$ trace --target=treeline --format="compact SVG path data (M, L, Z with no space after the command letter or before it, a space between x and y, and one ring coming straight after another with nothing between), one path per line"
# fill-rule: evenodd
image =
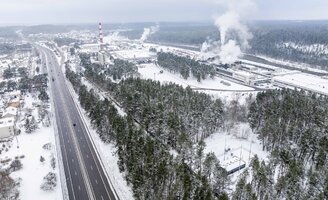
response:
M47 87L48 77L47 79L48 74L42 74L36 75L31 78L29 78L29 74L28 73L27 68L22 67L20 68L9 68L5 69L3 74L4 80L5 81L0 82L0 91L12 91L18 89L24 92L29 91L27 92L31 92L33 89L38 91L42 91L44 92ZM14 77L20 77L19 81L15 81L10 79Z
M118 164L120 171L124 173L128 184L132 187L133 192L135 199L192 199L197 200L228 199L226 191L229 180L226 171L220 167L219 163L213 153L204 156L204 143L201 142L195 147L186 134L180 134L177 143L181 147L181 153L176 156L171 155L169 149L165 148L159 141L151 136L141 127L136 125L130 111L127 116L120 116L117 110L108 99L101 100L92 88L89 92L81 82L81 78L67 67L66 72L66 76L72 83L76 92L79 94L79 101L88 114L94 127L101 138L105 143L112 142L116 146L119 159Z
M240 191L245 191L246 187L258 198L263 199L328 199L328 172L327 167L328 159L327 155L328 151L328 101L327 97L320 96L299 91L286 89L282 90L275 90L264 92L258 94L255 101L251 105L249 113L249 121L252 128L257 134L263 145L263 149L269 150L272 153L268 164L260 163L256 157L252 163L253 174L251 183L247 186L247 177L240 186Z
M278 59L297 62L301 62L313 65L321 66L322 69L327 69L328 56L327 52L328 42L328 23L324 21L320 22L311 21L313 22L294 22L264 25L266 24L259 25L259 28L252 30L254 36L250 43L251 48L249 49L249 53L263 55ZM321 45L325 46L325 49L315 47ZM285 45L291 43L295 45Z
M131 77L137 74L138 74L138 69L136 65L135 64L128 61L123 60L119 59L115 59L113 65L109 65L106 71L105 70L105 74L110 76L114 79L112 80L119 80L123 78Z
M112 87L111 93L117 101L119 101L126 111L132 114L144 127L148 131L152 132L166 144L168 144L175 148L176 148L178 139L181 134L186 133L190 137L192 141L199 141L207 137L222 127L223 121L223 104L219 99L214 100L207 94L193 91L190 87L184 88L181 86L171 83L163 85L159 82L137 78L138 79L128 78L130 79L123 80L114 87Z
M54 40L55 44L56 42L59 47L64 46L68 46L73 43L79 43L80 41L76 39L66 37L60 38L61 37L56 37Z
M103 66L95 63L91 63L90 56L89 54L84 53L80 53L79 55L81 63L81 65L85 67L86 71L86 74L91 75L94 73L99 73L103 74L107 77L112 77L114 81L115 80L119 80L123 78L138 76L138 69L136 65L134 63L127 61L119 59L115 59L113 63L106 66Z
M8 43L0 43L0 55L3 54L10 54L14 52L15 48L14 44Z
M145 80L138 78L129 78L121 81L117 84L111 82L101 68L97 67L93 67L87 59L83 58L80 62L85 69L84 75L90 80L96 83L111 93L116 100L121 104L126 111L130 113L143 125L145 129L158 137L164 144L168 144L177 149L177 139L181 133L186 133L192 141L199 141L207 137L223 126L223 103L218 99L214 100L208 94L193 91L190 87L184 88L178 85L171 83L162 85L158 82L150 80Z
M188 79L191 75L195 78L196 78L198 82L201 82L201 80L205 80L208 76L212 78L215 76L215 69L214 67L209 65L203 64L190 58L175 55L175 54L163 52L158 52L157 55L157 61L158 65L172 72L178 73L182 74L181 75L184 79Z

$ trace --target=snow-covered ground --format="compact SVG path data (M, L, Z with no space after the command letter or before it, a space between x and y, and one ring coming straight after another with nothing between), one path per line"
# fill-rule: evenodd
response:
M236 180L238 175L248 167L250 162L254 155L258 156L260 160L266 160L270 152L263 151L261 143L257 138L257 136L253 133L248 124L240 124L236 125L230 133L223 131L212 134L211 136L205 139L206 147L204 151L206 153L212 152L216 155L219 160L221 164L227 162L225 161L230 160L234 156L240 158L242 158L240 163L244 162L246 164L246 168L235 173L231 175L233 183Z
M306 90L310 90L321 94L328 95L328 79L321 78L321 77L308 74L304 73L293 73L295 74L290 74L279 76L274 77L273 80L282 83L292 86L302 88Z
M183 86L184 87L190 86L192 88L205 89L203 90L199 90L200 92L204 92L208 94L212 95L216 98L220 98L224 101L229 101L237 95L241 97L247 97L251 93L256 93L253 88L249 87L223 79L219 77L215 77L214 79L208 78L199 82L195 78L191 77L186 80L178 74L171 73L168 71L156 65L151 63L152 64L143 64L138 67L138 71L141 75L142 78L146 79L150 79L158 81L162 83L167 83L172 82ZM159 73L162 69L163 73ZM230 85L225 84L223 83L229 83Z
M156 53L153 53L148 50L122 50L120 51L115 51L114 54L115 55L119 58L122 59L133 59L144 58L148 58L156 56Z
M304 69L309 71L321 73L327 73L327 71L325 70L321 70L319 66L315 66L304 63L300 63L296 62L282 60L276 59L261 55L255 55L258 57L266 60L270 62L284 65L300 69Z
M25 95L25 103L16 126L22 131L20 135L14 137L12 141L8 143L11 144L11 148L8 148L8 151L0 154L0 160L10 158L13 160L17 157L23 156L25 157L20 159L22 164L22 169L11 173L11 176L16 179L21 179L20 185L18 189L20 193L20 199L25 200L33 199L34 200L45 200L43 199L56 200L63 199L59 173L58 163L56 151L54 131L52 125L49 127L44 127L40 124L38 124L38 129L34 132L29 134L25 132L24 123L25 121L23 117L25 114L26 109L32 109L32 115L38 120L38 110L31 104L37 100L30 95ZM50 172L54 172L57 177L57 187L52 191L44 191L39 188L43 182L43 177L47 175ZM53 156L56 161L56 166L54 170L51 166L51 160ZM48 143L52 144L50 150L43 149L43 146ZM46 160L44 162L40 162L40 155ZM0 169L8 166L6 165L0 166Z
M165 83L172 82L181 85L185 87L189 86L192 88L198 88L211 89L220 90L243 91L248 90L246 91L251 91L255 90L253 88L238 84L218 77L214 77L214 79L208 78L199 82L198 82L196 78L191 77L187 79L188 80L182 78L179 74L170 73L170 72L152 63L150 64L142 64L138 69L138 71L144 79L151 79ZM230 84L230 86L222 83L221 80ZM163 70L163 73L160 73L161 70Z

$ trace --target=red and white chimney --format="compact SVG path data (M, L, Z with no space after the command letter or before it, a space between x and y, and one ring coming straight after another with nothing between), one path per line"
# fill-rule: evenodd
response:
M103 48L103 35L102 28L102 24L103 23L99 22L99 39L100 47L100 51L101 51L105 50Z

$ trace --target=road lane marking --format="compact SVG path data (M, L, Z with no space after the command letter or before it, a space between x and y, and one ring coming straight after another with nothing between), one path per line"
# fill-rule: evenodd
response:
M89 197L89 199L94 199L95 197L94 191L91 185L91 183L89 175L86 169L85 162L81 154L82 154L81 150L80 149L78 139L75 133L75 130L72 125L73 124L71 120L72 120L69 114L68 113L68 109L63 108L64 109L64 113L68 121L68 129L73 141L73 145L75 146L77 158L81 169L82 175L83 178L86 186L87 193ZM63 100L65 99L62 92L59 93L59 97L60 97L62 102L66 102ZM67 104L65 104L63 105L67 108Z
M96 178L95 181L97 185L98 183L97 179Z
M67 84L64 83L66 82L57 83L56 81L57 86L60 87L58 86L64 87L65 91L59 91L59 92L60 96L57 98L60 98L62 103L66 101L63 101L66 92L67 93L73 98L71 92L68 88ZM75 139L77 138L75 130L74 132L66 132L67 136L69 137L73 137L73 144L77 147L77 151L79 151L81 151L79 147L80 144L75 142L79 141ZM68 110L66 109L64 109L64 113L66 113L66 118L67 116L69 121L71 121L72 120L71 116L67 115L68 114ZM94 158L94 154L95 153L91 152L91 155L93 159L98 160ZM99 171L97 162L95 162L96 166L96 169ZM90 149L89 142L87 139L87 144ZM102 180L103 182L103 178L101 174L102 173L99 173ZM106 186L105 188L108 195L109 195L107 188ZM71 124L69 124L68 128L72 128ZM82 161L82 166L86 164L83 162L84 158ZM62 75L60 78L64 80L65 82L65 80ZM78 154L78 158L80 158L79 155L80 156L78 152L76 153ZM101 195L101 199L104 199L103 195L102 197ZM90 188L93 193L93 188ZM87 145L83 145L85 149L85 147ZM76 109L77 109L75 104L74 104ZM81 121L81 118L78 119ZM87 157L88 158L89 158L88 154ZM83 170L82 168L82 172L84 172ZM67 108L67 105L63 105L66 106ZM64 84L64 86L61 85ZM80 132L80 130L77 131ZM79 159L77 160L81 161ZM83 130L82 132L84 133ZM93 169L92 166L91 168ZM88 173L87 176L89 175ZM65 86L66 84L66 88ZM57 89L59 90L59 88ZM91 149L93 149L92 147ZM90 181L89 179L88 181ZM76 118L75 119L76 121ZM67 129L67 126L66 127ZM87 178L88 180L88 177Z
M50 85L51 91L52 96L53 100L52 102L53 104L56 117L56 119L54 120L58 121L57 124L58 128L58 132L59 142L61 143L63 142L62 146L64 149L62 161L64 166L64 172L66 175L65 168L65 163L67 167L66 170L68 167L68 176L69 174L68 180L70 180L71 191L73 195L73 199L75 199L75 193L73 187L71 175L71 171L70 166L68 163L68 158L67 156L65 143L63 137L63 132L60 125L61 124L61 120L57 120L58 115L59 117L57 104L56 99L57 98L53 98L54 96L54 91L52 88L53 84ZM45 59L47 60L48 58L46 55ZM47 68L48 70L48 66L47 64ZM65 159L66 157L66 161Z

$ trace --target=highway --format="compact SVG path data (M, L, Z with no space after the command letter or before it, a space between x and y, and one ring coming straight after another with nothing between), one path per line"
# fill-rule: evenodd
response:
M37 46L42 57L42 61L46 64L49 78L55 115L57 124L63 163L65 173L69 199L72 200L86 200L90 199L103 200L114 200L118 198L107 177L102 167L100 159L98 157L91 140L90 139L86 128L82 120L80 113L75 104L72 96L66 84L64 75L53 52L49 49L39 46Z

